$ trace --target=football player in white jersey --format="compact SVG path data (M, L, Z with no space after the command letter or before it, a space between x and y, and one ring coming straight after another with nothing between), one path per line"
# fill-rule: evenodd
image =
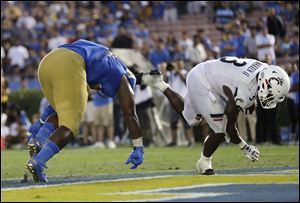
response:
M258 161L259 157L259 151L255 146L247 144L240 136L236 124L239 111L246 113L252 113L255 108L256 99L261 103L262 107L268 109L275 108L278 102L282 102L289 91L290 87L290 82L287 73L281 68L277 66L271 65L252 59L241 59L234 57L225 57L215 60L211 60L198 64L188 73L186 83L189 93L183 98L165 83L160 72L156 70L149 73L140 73L137 77L137 84L149 85L163 92L170 102L173 107L187 122L191 126L199 125L203 117L214 132L206 137L200 158L195 165L198 172L204 175L214 175L211 158L213 154L220 144L228 137L232 143L237 144L244 154L248 158L252 161Z

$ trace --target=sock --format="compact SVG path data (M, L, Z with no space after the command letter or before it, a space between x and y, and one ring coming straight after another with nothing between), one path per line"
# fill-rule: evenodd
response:
M59 148L56 143L50 140L48 140L41 150L35 157L34 159L41 163L45 163L50 159L57 153L58 153L60 149Z
M41 147L45 145L46 142L51 135L55 130L55 128L52 123L46 122L41 128L37 134L36 133L35 139L37 140Z
M49 116L55 112L55 110L50 106L52 105L48 105L47 108L46 107L40 119L42 122L43 124Z
M134 147L138 147L143 146L143 141L142 137L140 137L136 139L132 139L132 142Z
M212 156L208 157L204 156L202 151L201 156L201 158L207 161L210 161L212 158Z

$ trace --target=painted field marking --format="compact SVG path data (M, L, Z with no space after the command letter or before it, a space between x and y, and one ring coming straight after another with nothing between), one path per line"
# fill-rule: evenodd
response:
M228 195L231 195L235 193L213 193L207 192L205 193L191 193L177 194L173 194L173 196L171 197L160 198L156 198L138 199L127 200L125 201L123 199L123 202L142 202L157 201L157 202L168 201L184 199L194 199L198 198L213 197ZM163 193L160 195L166 195L171 193Z
M125 201L126 202L140 202L157 201L159 202L164 201L168 201L184 199L192 199L209 197L213 197L238 194L240 193L231 193L227 192L223 193L213 192L195 192L189 193L191 192L172 193L172 191L182 190L203 188L212 187L216 187L234 185L253 185L253 183L218 183L216 184L205 184L188 186L172 187L168 187L156 189L144 190L130 191L122 192L100 193L97 194L100 195L109 195L113 196L122 195L152 195L171 196L169 197L165 197L161 198L158 196L158 198L133 199ZM261 185L268 184L270 183L255 183ZM283 184L283 183L272 183L275 184ZM289 183L296 184L295 182L291 182ZM288 182L284 183L284 184L289 184Z
M146 177L126 178L115 179L111 180L102 180L86 181L82 181L69 183L51 184L47 185L47 183L44 184L46 185L32 185L21 187L2 188L1 187L1 191L19 190L23 190L35 188L43 188L60 186L75 185L88 184L106 182L117 182L122 181L139 180L143 180L160 178L174 177L171 175L164 175L160 176L156 176L150 177L152 176Z
M43 193L47 190L33 190L37 196L37 198L49 198L56 201L59 199L53 199L51 193L55 192L57 198L67 198L63 201L70 201L70 199L66 193L70 195L74 191L82 191L78 193L85 194L85 190L88 192L93 201L102 201L106 200L113 201L139 201L143 202L152 201L167 201L189 199L195 200L208 197L221 199L226 196L235 194L239 191L221 191L216 189L210 190L200 189L204 188L212 187L216 188L231 185L263 185L268 184L279 185L284 188L286 184L298 185L299 179L297 175L286 175L286 177L275 175L271 176L267 175L253 177L253 173L251 176L240 175L237 179L236 176L193 176L167 176L161 178L155 177L133 178L129 178L117 180L105 180L93 181L95 184L84 182L85 185L77 185L80 183L69 183L69 188L60 183L56 189L53 185L39 185L42 187L52 187L46 191L53 191L47 194ZM20 195L25 195L25 199L29 201L37 200L36 197L32 197L26 190L17 190L15 191L1 192L3 196L7 193L6 199L11 199ZM80 195L75 197L83 201L89 199L81 199ZM140 187L132 187L132 185L139 185ZM101 182L105 182L107 184L101 184Z
M53 187L62 186L75 185L90 184L94 183L113 182L122 182L126 181L143 180L150 180L162 178L181 177L185 176L188 177L197 177L197 175L161 175L163 176L157 176L141 177L123 178L108 180L96 180L90 181L92 180L73 182L69 183L49 184L46 183L42 185L30 185L22 187L1 188L1 192L2 191L23 190L35 188L42 188ZM270 175L272 174L247 174L242 176L245 176L243 177L263 176L267 177L270 176L279 176L277 177L291 176L291 174L287 175L277 174ZM241 174L226 174L224 175L216 175L212 177L228 177L241 176ZM297 174L293 176L298 176L298 174ZM204 176L200 176L198 175L200 177L206 177Z

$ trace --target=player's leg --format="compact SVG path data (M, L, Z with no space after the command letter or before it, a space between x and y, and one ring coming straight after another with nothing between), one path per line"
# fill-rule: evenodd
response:
M225 102L220 97L216 97L211 90L207 88L203 83L192 76L187 82L188 87L189 91L185 97L185 105L190 105L186 107L185 106L183 114L188 122L193 118L192 116L199 112L214 132L207 136L204 142L204 146L200 158L197 163L196 166L197 171L204 175L213 175L214 171L212 167L212 156L220 144L220 143L224 141L224 131L226 123L223 117L225 105ZM192 108L196 112L191 111Z
M212 166L212 156L221 143L225 141L224 134L222 133L216 133L212 132L209 136L206 137L203 144L203 150L201 154L200 159L197 161L196 166L197 171L203 175L213 175L215 174Z
M50 53L46 55L40 63L38 69L38 77L41 87L43 93L47 100L50 104L52 106L48 106L45 110L41 116L41 120L45 121L45 122L40 128L37 134L33 136L31 135L29 140L27 144L27 147L29 151L30 157L34 156L39 152L46 141L58 126L58 120L56 112L55 112L53 107L54 107L53 87L51 84L51 78L47 76L49 76L49 70L51 70L51 61L54 56L57 53L53 52L50 52Z
M184 101L183 97L176 92L172 89L170 88L168 88L163 92L164 94L167 98L176 112L181 115L182 115L182 112L184 108Z
M35 157L28 161L26 165L36 181L46 182L47 179L43 171L46 162L50 159L72 140L77 131L84 113L86 106L88 95L87 89L86 76L83 59L73 52L59 49L54 52L50 59L49 65L41 69L45 71L40 71L40 78L50 78L50 83L53 89L53 98L49 99L49 102L53 101L53 104L50 103L56 110L58 117L58 127L47 141L40 151ZM48 92L44 92L46 97Z
M30 157L33 157L38 153L54 131L57 129L58 125L58 120L57 113L54 113L48 117L46 121L42 126L39 131L34 137L30 139L27 145L27 147L29 151Z
M171 104L173 108L178 114L182 115L182 112L184 108L184 101L183 97L176 92L171 88L170 88L168 84L163 81L163 78L161 74L158 70L154 70L148 73L140 73L136 75L137 80L137 84L148 85L158 89L159 90L165 95Z
M198 125L201 121L203 116L208 123L212 125L214 124L213 118L210 116L218 115L223 115L224 109L224 105L212 100L216 100L207 88L198 80L192 80L187 81L188 88L189 92L187 94L184 99L180 95L174 91L164 82L160 73L156 71L152 71L149 73L144 73L137 75L137 84L143 84L152 86L160 90L167 97L175 111L184 117L184 118L190 126ZM212 168L211 161L212 155L218 147L221 142L224 141L224 134L220 133L216 133L214 135L207 137L204 145L204 149L202 154L196 165L198 171L205 175L213 175L214 171ZM222 127L217 124L212 129L218 129L218 132L222 132ZM216 114L212 114L208 112L217 112Z

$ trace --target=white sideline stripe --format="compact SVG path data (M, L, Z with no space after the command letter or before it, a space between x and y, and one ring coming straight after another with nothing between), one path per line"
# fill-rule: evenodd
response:
M205 184L189 186L184 186L169 188L164 188L148 190L131 191L125 192L103 193L99 193L99 195L129 195L140 194L138 195L144 194L153 195L157 194L162 195L172 195L172 197L156 198L139 199L127 200L128 201L121 200L124 202L147 202L152 201L157 202L168 201L184 199L191 199L207 197L212 197L237 194L239 193L221 193L209 192L187 193L179 193L163 192L166 191L171 191L183 189L190 189L206 187L216 187L230 185L235 185L244 184L248 185L255 184L269 184L267 183L221 183L219 184ZM281 183L271 183L274 184L283 184ZM112 201L115 202L119 202L117 201ZM288 183L283 183L286 184ZM295 184L297 183L292 183Z
M279 173L282 175L294 175L299 174L299 169L287 169L285 170L281 170L283 171L278 170L261 172L261 173L243 174L237 174L239 173L233 174L216 174L214 175L223 176L238 176L243 175L241 176L258 175L265 175L269 174L271 175L275 175L278 173ZM195 172L194 176L195 175L199 175L200 174L196 171L190 170L177 170L177 172L186 173L184 172L188 173ZM190 174L180 174L176 175L172 174L168 174L171 176L190 176ZM20 180L20 178L8 178L6 179L2 179L5 180ZM145 172L144 175L151 175L156 172ZM67 177L62 175L63 176L54 176L50 178L62 178ZM96 174L96 176L99 175L112 175L110 174ZM239 170L237 169L232 169L235 170ZM30 175L32 174L27 174ZM155 177L157 176L152 176ZM161 176L163 176L162 174ZM282 174L283 173L285 174ZM297 174L294 174L295 173Z
M217 174L217 173L214 175L221 176L243 176L262 175L299 175L299 170L297 169L290 169L286 170L281 170L283 171L277 170L273 171L269 171L258 173L251 173L251 172L248 174L237 174L239 173L233 174ZM191 176L196 175L194 176L200 175L198 172L189 170L179 170L176 172L180 172L184 173L184 172L188 173L195 172L195 174L168 174L171 176ZM20 180L20 178L6 178L8 179L3 179L4 181L11 180ZM50 176L50 178L62 178L66 177L70 178L67 176L63 176ZM153 172L146 172L142 174L145 175L153 175ZM111 174L99 174L102 175L106 175L111 176ZM160 175L163 176L169 176L167 175ZM154 177L159 177L157 176L151 176ZM29 176L32 174L28 174ZM97 175L98 174L94 175L97 176ZM72 176L75 177L77 176ZM281 174L278 174L279 173Z
M137 180L145 180L150 179L161 178L174 177L171 175L161 175L163 176L145 177L127 178L116 179L108 180L99 180L87 181L83 181L68 183L53 184L47 185L32 185L21 187L4 188L2 189L1 187L1 191L21 190L24 190L34 188L42 188L60 186L70 185L87 184L93 183L108 182L116 182L120 181Z
M163 192L166 191L170 191L186 189L190 189L206 187L223 186L237 184L235 183L216 183L214 184L211 183L207 184L200 184L188 186L169 187L166 187L157 189L141 190L131 191L121 192L103 193L97 193L100 195L121 195L141 194L176 194L174 193ZM162 192L164 193L161 193Z
M126 200L128 201L121 200L124 202L147 202L152 201L157 202L168 201L184 199L193 199L207 197L212 197L228 195L235 194L233 193L212 193L209 192L205 193L192 193L176 194L172 197L158 198L140 199ZM168 193L163 193L166 194L170 194ZM112 201L115 202L119 202L117 201Z
M88 181L90 180L84 181L75 182L67 183L52 184L46 185L32 185L21 187L15 187L5 188L1 188L1 191L21 190L24 190L34 188L41 188L52 187L69 185L88 184L92 183L109 182L127 181L130 180L145 180L159 178L163 178L179 176L202 176L200 175L162 175L160 176L154 176L144 177L128 178L124 178L108 180L94 180ZM245 176L260 176L258 175L267 176L272 176L277 175L277 176L296 175L300 175L298 174L266 174L263 173L259 174L243 174L244 177ZM219 175L217 174L214 176L241 176L242 174L223 174ZM291 183L289 182L284 182L287 183Z
M167 191L171 191L188 189L203 188L212 187L216 187L232 185L242 185L240 184L247 185L258 185L271 184L269 183L209 183L207 184L200 184L188 186L168 187L161 188L157 189L141 190L130 191L122 192L101 193L98 193L98 195L126 195L145 194L171 194L173 195L177 193L171 193ZM283 183L270 183L273 184L298 184L294 182L285 182Z
M150 171L151 172L138 173L141 175L152 175L156 173L160 173L161 171L156 172ZM88 177L93 176L112 176L112 174L95 174L91 175L84 175ZM175 170L178 172L185 173L185 172L187 173L194 172L193 170ZM61 178L68 177L70 176L59 175L55 175L57 176L49 176L52 178ZM6 179L2 179L5 180L20 180L20 178L8 178ZM28 171L27 175L31 176L31 175ZM123 174L126 175L134 175L132 174ZM168 175L175 175L173 174L165 174ZM163 176L162 174L161 176ZM74 175L73 177L75 177Z

